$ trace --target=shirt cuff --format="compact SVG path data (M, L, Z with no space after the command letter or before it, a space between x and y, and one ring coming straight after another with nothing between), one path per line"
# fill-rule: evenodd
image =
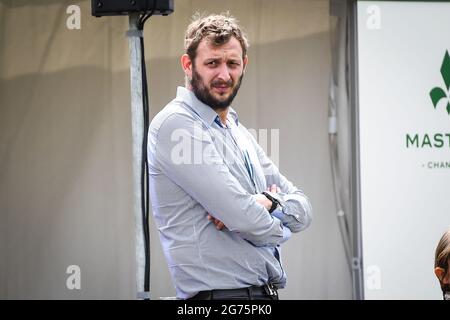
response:
M290 239L290 238L292 234L291 230L287 227L286 228L283 224L282 226L283 230L283 240L280 242L283 243Z
M294 215L283 211L282 208L279 207L271 213L272 215L280 220L284 226L292 222L293 219L299 221L299 216L298 214Z

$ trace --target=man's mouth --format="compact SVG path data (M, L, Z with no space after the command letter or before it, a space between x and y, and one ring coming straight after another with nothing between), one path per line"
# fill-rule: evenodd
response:
M228 92L231 87L231 86L225 84L223 85L214 85L213 88L216 92L220 93L224 93Z

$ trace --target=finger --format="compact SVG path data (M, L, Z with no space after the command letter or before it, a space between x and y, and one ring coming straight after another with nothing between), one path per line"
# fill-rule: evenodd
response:
M207 219L211 221L213 218L208 212Z
M216 226L216 227L218 230L222 230L224 227L224 223L220 221L219 222Z

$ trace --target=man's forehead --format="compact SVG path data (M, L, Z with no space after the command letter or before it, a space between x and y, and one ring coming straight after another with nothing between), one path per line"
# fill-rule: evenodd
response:
M201 41L197 49L197 55L209 56L213 55L214 56L219 56L221 57L224 53L230 56L242 57L242 48L240 42L236 38L232 37L229 41L221 45L214 45L210 40L206 38Z

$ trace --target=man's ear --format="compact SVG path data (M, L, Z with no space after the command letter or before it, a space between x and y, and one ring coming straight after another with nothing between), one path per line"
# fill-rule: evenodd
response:
M437 278L438 278L440 282L442 282L445 275L445 270L443 268L437 267L434 270L434 272Z
M181 57L181 65L187 77L190 79L192 78L192 62L190 58L187 54L183 54Z
M248 63L249 60L247 55L246 55L243 60L243 73L245 73L246 67Z

